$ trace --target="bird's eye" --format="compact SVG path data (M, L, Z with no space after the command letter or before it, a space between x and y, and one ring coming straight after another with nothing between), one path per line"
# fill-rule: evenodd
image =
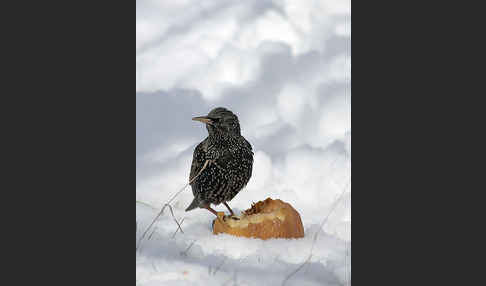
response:
M217 118L209 118L212 120L210 121L217 122L221 119Z

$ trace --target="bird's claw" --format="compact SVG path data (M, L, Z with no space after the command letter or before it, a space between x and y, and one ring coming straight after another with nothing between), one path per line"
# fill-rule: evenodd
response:
M240 220L240 218L236 217L234 214L232 215L223 216L223 220L226 221L226 218L230 218L234 220Z

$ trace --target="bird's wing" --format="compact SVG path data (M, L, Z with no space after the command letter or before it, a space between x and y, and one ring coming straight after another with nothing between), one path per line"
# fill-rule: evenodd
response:
M246 144L246 148L238 148L234 150L223 150L215 160L216 165L222 167L223 169L227 169L230 162L236 160L234 159L250 157L250 159L252 159L253 151L252 153L252 148L249 142L241 136L242 140L242 144ZM249 150L250 154L252 155L248 155L246 151L244 150Z
M244 138L244 142L250 151L252 155L254 155L253 151L252 146L244 137L243 140Z
M205 141L204 141L199 144L196 147L193 154L193 158L191 166L190 176L189 177L189 181L191 181L199 172L202 168L205 162L205 153L206 153L203 147L203 145Z

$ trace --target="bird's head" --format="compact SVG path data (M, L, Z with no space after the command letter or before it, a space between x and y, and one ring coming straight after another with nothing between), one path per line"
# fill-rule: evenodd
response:
M205 116L201 116L192 118L192 120L199 121L205 123L207 129L210 136L214 135L223 134L227 134L240 135L240 127L238 117L234 113L227 109L222 107L217 107L209 112L209 114Z

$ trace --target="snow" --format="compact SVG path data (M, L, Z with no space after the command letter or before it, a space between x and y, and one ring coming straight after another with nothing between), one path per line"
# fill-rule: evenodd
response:
M136 255L137 285L283 285L350 285L351 263L351 167L350 0L299 1L295 0L205 1L143 1L137 1L137 52L136 195L137 242L146 228L157 215L164 203L187 183L194 147L208 135L202 124L190 120L195 116L207 114L215 106L226 106L239 116L242 134L252 145L255 153L253 175L248 185L229 204L237 213L247 209L253 203L270 197L291 203L300 214L304 225L305 237L301 239L278 239L262 240L211 234L211 223L215 216L206 210L183 211L193 199L189 186L171 203L176 220L181 223L182 234L167 208L142 241ZM219 211L227 210L221 205L214 208Z
M181 226L184 232L173 235L177 228L170 215L162 216L158 222L154 232L149 232L150 239L144 240L137 255L137 285L220 285L228 281L229 285L236 280L237 285L281 285L286 276L299 267L308 257L312 247L314 234L319 230L319 225L307 225L305 229L306 235L303 239L278 239L264 240L249 238L234 237L226 234L212 235L210 222L214 219L209 212L200 210L198 214L185 218ZM342 285L350 271L350 264L346 265L344 256L350 247L350 242L343 241L336 236L325 232L321 232L312 251L312 256L308 263L294 276L288 281L286 285ZM137 203L137 218L140 223L138 236L146 226L156 215L158 211ZM175 217L180 220L185 214L181 210L174 213Z

